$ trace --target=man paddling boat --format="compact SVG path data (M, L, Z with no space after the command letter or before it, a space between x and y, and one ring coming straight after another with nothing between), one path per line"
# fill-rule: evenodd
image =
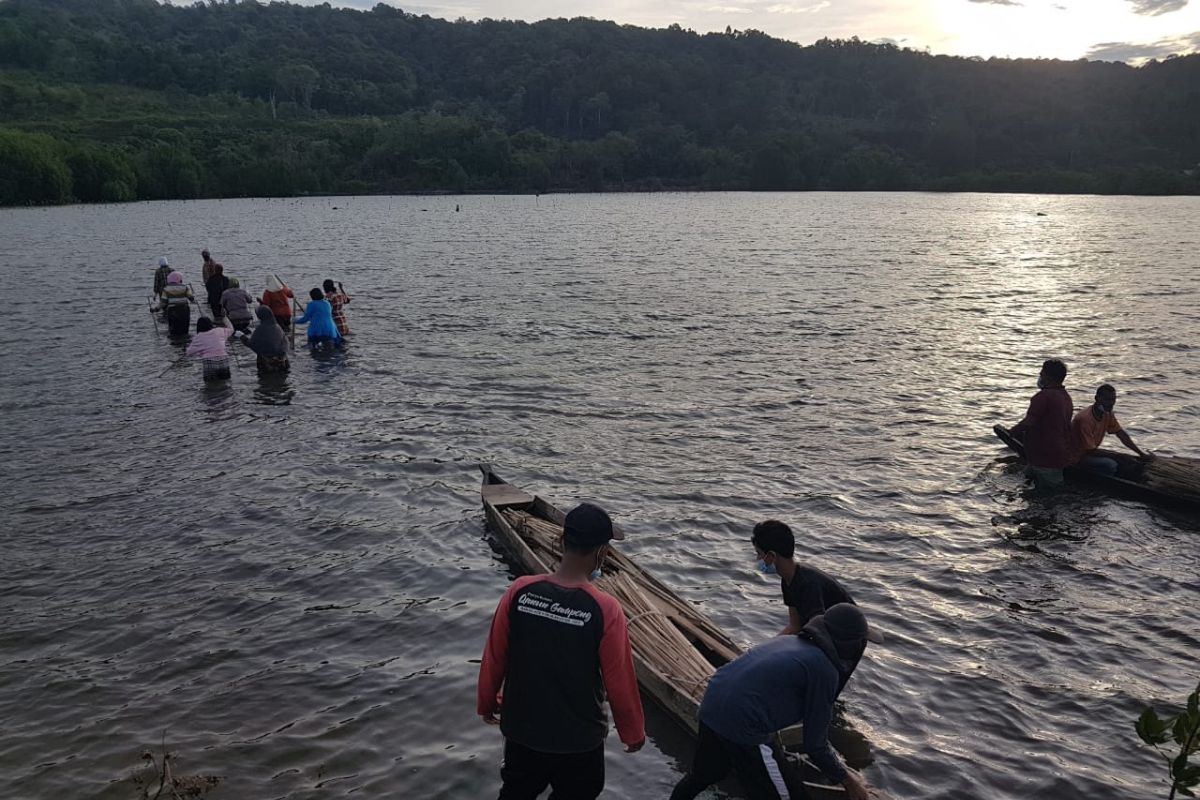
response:
M624 613L618 601L589 582L604 562L611 538L623 538L603 509L584 502L564 517L563 557L554 573L517 578L496 608L480 668L476 710L486 723L500 726L505 738L501 800L534 800L550 785L554 797L594 800L604 788L604 743L609 727L602 703L606 693L620 739L630 754L645 745L644 719Z

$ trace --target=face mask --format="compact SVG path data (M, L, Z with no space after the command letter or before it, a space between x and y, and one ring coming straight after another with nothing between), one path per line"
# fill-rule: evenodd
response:
M777 571L775 565L766 563L764 559L758 559L757 565L760 572L766 575L776 575Z
M593 581L597 580L603 576L602 571L598 568L589 574L589 581Z

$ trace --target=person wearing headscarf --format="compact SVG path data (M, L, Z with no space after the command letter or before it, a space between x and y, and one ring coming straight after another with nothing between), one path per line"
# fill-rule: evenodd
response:
M160 297L166 284L168 275L173 271L170 266L166 257L161 257L158 262L158 267L155 272L154 277L154 296Z
M191 288L183 284L183 275L177 271L171 271L167 277L160 298L161 307L166 313L169 334L175 336L187 335L190 324L190 313L191 303L194 298Z
M260 305L254 310L259 321L252 335L243 335L241 341L257 354L257 366L260 373L276 373L288 371L290 366L288 356L288 340L282 329L277 323L271 310L266 305Z
M203 261L202 272L202 282L206 284L213 274L216 268L221 267L219 263L214 261L211 256L209 251L206 249L201 252Z
M307 335L309 347L313 349L330 346L339 347L345 342L339 333L333 319L330 303L325 299L322 290L314 287L310 292L311 301L306 307L303 315L295 321L297 325L308 324L308 331Z
M223 275L223 265L217 264L213 267L211 275L206 281L205 285L208 303L212 312L214 321L221 321L224 316L224 309L221 303L221 297L230 284L228 279Z
M253 315L251 310L254 299L247 291L241 288L239 280L235 278L229 278L229 287L221 295L220 303L232 326L240 332L248 332L253 320Z
M269 275L266 280L266 290L259 301L270 308L279 326L285 331L290 329L292 317L292 305L294 296L291 290L274 275Z
M215 326L212 321L204 316L197 320L196 335L192 338L185 355L200 358L203 366L203 376L205 381L226 380L230 378L230 368L227 341L235 333L231 327Z
M326 298L331 306L333 318L340 334L344 337L350 333L345 313L344 306L351 301L351 297L345 292L344 288L340 282L336 283L330 279L326 279L323 283L323 287Z

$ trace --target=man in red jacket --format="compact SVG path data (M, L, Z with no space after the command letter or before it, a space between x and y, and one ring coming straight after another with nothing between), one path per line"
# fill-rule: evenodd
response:
M611 538L622 538L603 509L585 502L567 514L564 525L562 561L553 574L522 577L515 581L497 606L481 663L476 710L487 724L499 724L505 739L500 800L533 800L549 785L561 800L594 800L604 788L604 744L609 724L601 703L607 696L620 739L631 754L645 744L644 720L624 613L617 600L588 583L604 561Z

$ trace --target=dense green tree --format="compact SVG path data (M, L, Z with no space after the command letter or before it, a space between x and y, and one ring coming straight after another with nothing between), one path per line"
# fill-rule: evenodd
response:
M49 137L15 131L0 129L0 204L59 203L67 201L71 195L71 174L62 156L61 149L55 141Z

